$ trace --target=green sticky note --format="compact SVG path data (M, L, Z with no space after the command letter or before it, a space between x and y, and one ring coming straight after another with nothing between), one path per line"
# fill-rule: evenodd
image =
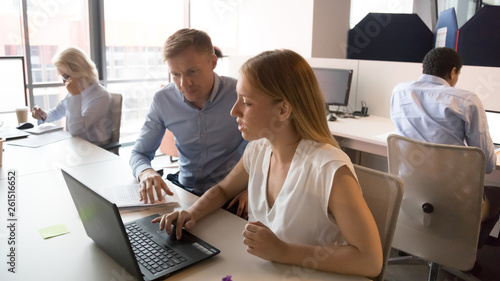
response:
M62 235L69 233L69 231L67 227L63 224L57 224L59 225L55 225L44 228L39 230L39 232L43 238L44 239L46 239Z

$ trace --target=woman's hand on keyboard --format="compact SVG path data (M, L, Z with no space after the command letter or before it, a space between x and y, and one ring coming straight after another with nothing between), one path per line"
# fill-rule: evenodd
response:
M176 238L179 240L182 236L182 229L184 228L188 229L194 226L196 222L195 221L190 213L184 210L177 211L167 214L163 215L152 220L152 223L160 223L160 230L166 230L167 234L172 235L172 228L169 226L173 225L176 233Z

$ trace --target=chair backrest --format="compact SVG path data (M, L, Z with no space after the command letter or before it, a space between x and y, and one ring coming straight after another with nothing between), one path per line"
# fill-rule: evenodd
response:
M372 280L376 281L383 281L388 259L390 254L392 242L401 202L403 195L403 185L399 178L389 174L354 164L356 174L363 193L363 196L373 216L377 226L381 240L383 253L383 266L381 272L377 277Z
M160 145L160 151L164 154L173 157L178 157L178 151L175 145L175 142L173 133L167 129L165 132L164 136Z
M396 135L389 135L388 140L388 152L389 172L399 177L403 182L405 190L393 243L393 247L413 255L435 263L463 270L470 270L475 264L480 223L481 207L485 169L485 157L483 151L474 147L447 145L422 142Z
M123 99L121 94L116 93L112 93L111 96L112 102L111 107L112 117L111 115L112 123L112 131L111 138L110 142L119 142L120 136L121 117L122 113L122 101Z

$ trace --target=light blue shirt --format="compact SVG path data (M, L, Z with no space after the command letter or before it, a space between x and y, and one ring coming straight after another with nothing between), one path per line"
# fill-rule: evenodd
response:
M471 92L452 87L443 78L424 74L417 81L398 84L393 90L391 104L391 118L394 123L399 134L414 139L427 142L455 145L465 145L477 147L483 150L486 156L486 172L490 173L496 168L496 157L492 140L490 136L484 108L477 95Z
M133 175L137 178L142 171L151 167L151 161L160 145L167 127L174 135L179 157L179 182L187 188L197 194L201 194L224 178L232 169L242 156L247 142L243 140L236 121L229 113L237 98L236 89L236 80L228 77L220 77L214 72L214 85L208 100L201 110L190 103L177 88L173 82L169 84L156 93L145 122L141 130L140 135L132 151L130 165L133 171Z
M66 115L66 129L72 136L76 136L98 145L105 144L109 142L111 136L112 126L110 106L111 104L111 97L109 93L104 87L97 83L93 83L78 95L72 95L68 93L66 97L54 108L47 112L47 117L45 121L39 120L38 123L39 125L45 122L52 122L60 119Z

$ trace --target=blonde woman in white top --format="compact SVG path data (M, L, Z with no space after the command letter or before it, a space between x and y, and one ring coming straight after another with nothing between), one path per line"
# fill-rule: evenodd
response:
M164 226L174 223L177 227L176 235L180 238L182 226L189 230L199 219L220 207L248 186L249 202L249 220L243 232L243 242L247 247L248 253L270 261L309 267L315 270L366 276L378 276L382 266L382 251L377 227L363 197L350 160L338 147L329 130L325 115L325 104L311 68L301 56L290 50L276 50L264 52L249 60L242 66L237 87L238 99L230 114L235 116L244 139L250 141L241 160L224 180L213 187L187 210L169 213L152 221L160 223L160 228L170 232L172 228Z

